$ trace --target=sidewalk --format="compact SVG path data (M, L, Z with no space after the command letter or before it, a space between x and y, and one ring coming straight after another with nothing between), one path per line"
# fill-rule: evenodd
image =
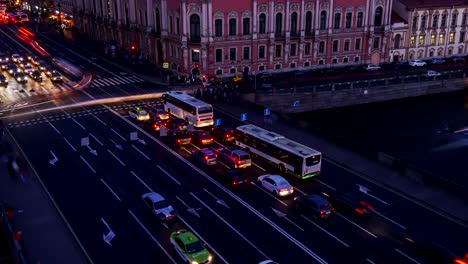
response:
M44 190L40 181L31 171L30 175L24 183L19 177L10 177L6 164L3 160L0 164L0 200L13 207L15 211L13 220L17 228L22 231L22 235L23 245L27 254L26 258L33 264L61 264L65 263L70 264L81 264L89 262L55 207L53 202L49 199L48 192ZM17 147L11 139L8 132L5 132L5 140L12 144L14 151L18 152Z
M324 139L318 137L306 131L306 126L302 129L289 124L277 117L272 116L273 121L272 125L265 125L263 113L263 109L257 112L243 103L240 105L217 105L215 108L239 120L241 113L247 113L249 123L255 124L284 135L294 140L302 143L306 145L310 145L319 150L323 153L323 158L329 162L354 172L372 182L391 190L420 204L429 207L435 211L467 227L468 227L468 211L466 202L462 199L445 192L434 187L428 186L419 181L413 181L410 177L402 175L397 171L375 160L370 159L336 145Z

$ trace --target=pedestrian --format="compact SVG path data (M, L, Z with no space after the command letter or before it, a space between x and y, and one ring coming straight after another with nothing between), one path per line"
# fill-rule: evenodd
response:
M14 160L13 156L11 155L9 155L8 158L6 165L7 165L7 170L9 175L11 179L11 180L15 180L17 175L17 173L15 169L13 164Z
M26 182L29 174L29 171L28 166L26 161L23 157L19 156L17 156L16 161L17 171L20 176L21 180L24 182Z

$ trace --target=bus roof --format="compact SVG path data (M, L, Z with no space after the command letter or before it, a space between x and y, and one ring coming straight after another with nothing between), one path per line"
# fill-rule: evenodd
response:
M207 106L211 106L211 105L207 103L197 99L183 92L179 91L169 91L165 94L167 94L172 97L178 99L187 103L195 107Z
M282 135L264 129L251 124L245 125L237 127L237 130L241 131L257 138L263 140L283 149L284 149L301 156L306 157L313 155L321 154L320 152L311 148L291 140L287 138Z

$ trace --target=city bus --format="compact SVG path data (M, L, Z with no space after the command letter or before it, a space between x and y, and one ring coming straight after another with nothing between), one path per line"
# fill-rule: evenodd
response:
M235 139L235 144L255 156L271 164L279 169L281 173L291 175L303 179L310 178L319 175L321 170L321 152L318 151L291 140L283 136L256 126L251 124L240 126L236 128Z
M162 96L164 103L164 107L167 112L176 117L184 119L190 124L193 124L193 126L199 128L204 127L213 126L214 122L213 117L213 108L211 104L206 103L191 96L185 93L178 91L170 91L163 94Z

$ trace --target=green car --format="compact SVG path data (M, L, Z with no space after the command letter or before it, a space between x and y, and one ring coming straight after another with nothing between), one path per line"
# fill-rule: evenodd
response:
M182 229L175 232L171 233L170 237L170 241L173 245L178 254L186 261L190 264L206 264L211 263L212 257L209 252L202 243L192 232Z

